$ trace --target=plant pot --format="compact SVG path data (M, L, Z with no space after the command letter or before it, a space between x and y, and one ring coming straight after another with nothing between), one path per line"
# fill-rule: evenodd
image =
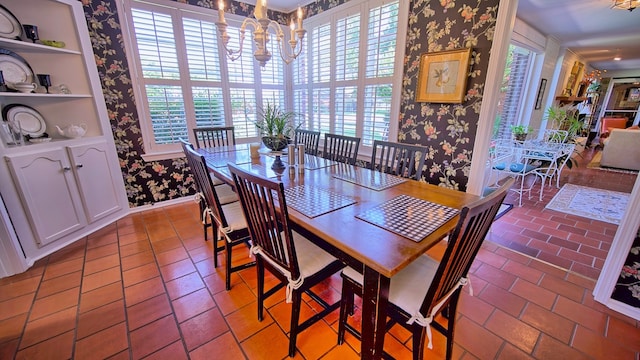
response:
M514 139L517 141L525 141L528 135L529 134L512 134Z
M273 151L280 151L286 148L289 142L289 139L285 137L281 138L273 136L263 136L262 139L263 144L269 149Z

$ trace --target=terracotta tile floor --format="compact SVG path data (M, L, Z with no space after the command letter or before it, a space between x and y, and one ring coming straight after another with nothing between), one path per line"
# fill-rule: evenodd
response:
M284 294L268 301L264 321L256 321L255 269L247 269L232 276L232 290L225 292L223 266L213 267L211 242L204 243L195 203L186 203L133 214L39 261L25 273L0 280L0 359L187 359L286 359L290 305L284 303ZM594 280L486 241L473 265L471 276L474 296L465 291L460 302L453 358L476 359L640 359L640 322L618 314L595 302L591 296ZM603 226L597 247L606 250L605 244L615 228L602 223L586 225L587 220L568 217L542 209L532 200L497 221L492 232L493 238L505 228L512 232L521 227L512 239L529 238L552 245L551 236L544 242L536 230L524 225L540 221L566 224L570 220L591 233ZM343 346L336 345L337 311L299 336L297 359L358 359L359 342L351 336ZM410 359L411 335L396 326L386 338L385 347L396 359ZM340 277L335 277L320 286L323 296L334 299L339 297ZM427 358L443 358L444 338L434 331L434 350L428 350ZM313 313L315 304L307 297L302 316ZM236 251L234 262L247 261L247 252ZM537 249L532 243L522 244L522 249ZM436 246L432 254L442 253L442 246ZM588 181L599 181L598 172ZM567 230L568 241L576 241ZM619 181L616 174L608 182ZM580 172L573 169L569 178Z
M601 270L617 229L617 225L545 209L545 207L553 198L559 190L554 186L546 186L543 192L543 200L539 202L540 180L533 187L531 199L524 195L522 207L518 207L518 195L511 191L504 203L515 204L514 208L496 221L487 239L495 243L596 280ZM578 166L564 170L561 177L560 186L568 183L602 189L630 193L633 188L637 175L591 169L586 167L596 151L592 149L587 149L578 160ZM532 176L526 180L531 181Z

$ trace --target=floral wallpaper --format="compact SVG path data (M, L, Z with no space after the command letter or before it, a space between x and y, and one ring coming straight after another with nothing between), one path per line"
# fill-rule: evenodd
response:
M427 182L459 190L466 190L471 161L473 144L476 134L486 75L498 8L499 0L413 0L411 4L407 37L398 141L406 143L419 144L428 147L428 164L424 175ZM465 98L462 104L446 104L419 102L415 100L421 53L458 49L472 48L471 63Z
M87 21L96 64L102 85L105 100L128 198L131 207L154 203L195 193L192 177L186 165L186 158L147 162L140 155L145 153L141 133L139 119L135 104L129 69L122 40L122 34L115 0L82 0Z
M136 110L135 101L131 84L131 76L125 53L120 22L117 11L116 0L81 0L83 5L94 53L95 60L102 85L104 96L129 201L131 207L145 205L195 194L193 178L186 164L186 158L147 162L140 155L145 153L140 127L139 116ZM253 6L233 1L227 1L226 12L247 16L253 12ZM179 2L208 8L217 8L217 1L209 0L179 0ZM269 16L287 23L288 15L270 11Z
M634 307L640 308L640 229L639 229L634 240L631 248L614 289L611 298L617 300Z

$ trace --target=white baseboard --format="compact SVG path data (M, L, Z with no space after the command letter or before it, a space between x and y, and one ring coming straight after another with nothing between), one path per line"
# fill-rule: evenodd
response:
M130 214L136 213L148 210L155 209L162 207L170 206L180 204L187 202L194 202L194 197L190 195L179 198L168 200L151 204L138 206L130 209Z

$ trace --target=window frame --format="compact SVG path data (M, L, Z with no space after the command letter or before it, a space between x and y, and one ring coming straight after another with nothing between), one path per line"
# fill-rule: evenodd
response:
M314 90L329 89L330 103L329 108L330 130L332 133L337 123L335 107L336 101L336 89L353 86L357 86L356 125L356 136L362 137L364 131L365 97L365 91L371 86L390 83L392 90L390 101L390 115L387 138L391 141L397 141L402 88L402 81L404 70L403 60L405 55L409 5L406 1L398 1L398 22L394 60L393 64L394 72L388 79L379 77L367 77L367 66L366 57L368 37L369 13L371 9L386 5L395 1L383 0L353 0L305 20L309 46L304 50L305 63L309 66L304 83L292 84L291 104L293 109L293 98L296 91L302 92L306 90L308 109L305 113L309 116L303 120L305 124L312 124ZM335 68L336 62L335 56L331 56L330 81L313 84L314 70L308 65L313 65L312 53L310 50L312 33L315 28L329 23L332 39L330 47L332 54L335 54L336 44L334 40L336 24L338 20L360 13L359 60L358 79L336 80ZM359 157L364 159L370 157L372 150L372 146L361 143Z
M221 82L190 78L183 21L184 17L209 22L217 22L218 11L201 7L196 9L192 6L171 1L161 0L151 3L141 0L123 0L123 7L118 7L120 19L126 19L122 24L124 43L131 74L132 85L145 151L141 156L146 161L150 161L183 157L182 149L178 142L163 144L156 143L152 123L148 98L145 89L146 85L168 85L168 82L181 87L184 101L184 111L188 137L192 140L192 130L196 125L196 112L193 100L193 87L220 87L223 93L222 104L224 111L224 126L233 126L232 90L252 90L255 97L256 113L249 121L254 121L258 110L263 103L264 91L279 91L283 93L282 104L288 104L287 84L290 77L290 69L280 61L279 52L273 52L271 62L278 58L282 71L283 79L281 84L261 84L261 67L251 54L253 83L231 82L227 69L230 61L225 54L220 38L216 36L221 73ZM180 75L180 80L155 79L143 78L142 66L138 49L132 13L132 8L171 15ZM231 14L224 14L229 27L240 27L245 17ZM237 143L243 143L259 141L257 133L254 137L237 138ZM249 46L253 55L254 45L248 35L244 43L244 51ZM273 36L270 44L278 44ZM280 26L285 31L285 26Z

